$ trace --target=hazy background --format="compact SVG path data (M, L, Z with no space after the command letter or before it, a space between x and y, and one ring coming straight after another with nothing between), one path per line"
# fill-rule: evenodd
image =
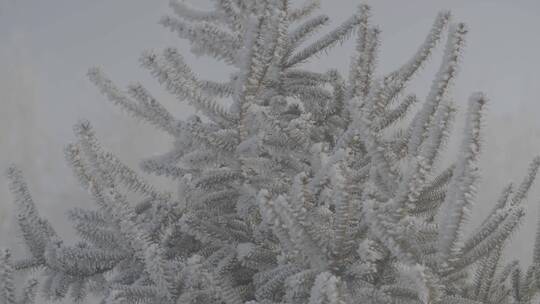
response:
M85 75L88 67L99 65L121 86L133 81L141 81L166 105L181 118L187 116L192 110L180 104L162 90L138 63L139 54L145 49L178 46L200 74L219 79L227 75L227 70L223 65L204 58L197 59L189 54L187 45L156 23L158 19L169 12L166 0L102 0L84 1L62 0L0 0L0 170L4 171L8 163L15 162L23 167L33 194L40 210L62 234L72 236L63 215L68 206L83 206L92 203L80 188L63 160L63 147L73 139L72 126L79 118L87 118L92 122L103 145L135 168L142 157L166 151L171 140L148 125L138 122L107 102L88 81ZM533 0L444 0L376 0L367 2L372 4L374 22L382 28L382 51L379 60L379 71L388 72L407 60L424 38L437 12L442 9L451 9L455 21L467 22L470 29L462 70L456 83L455 98L462 111L469 93L479 90L484 91L491 101L486 122L485 150L482 160L483 177L479 202L475 207L472 225L488 211L505 183L510 180L520 181L532 157L540 153L540 122L537 118L539 111L540 55L540 2ZM540 181L528 199L530 207L526 222L510 247L507 254L529 261L540 200ZM11 198L7 192L6 179L0 177L0 246L13 244L14 226L10 216ZM311 67L321 70L334 67L346 72L353 45L347 42ZM355 0L323 0L323 11L333 19L334 26L349 16L360 2ZM439 51L422 74L413 83L413 89L423 98L440 60ZM208 1L192 1L204 6ZM463 126L456 125L457 135Z

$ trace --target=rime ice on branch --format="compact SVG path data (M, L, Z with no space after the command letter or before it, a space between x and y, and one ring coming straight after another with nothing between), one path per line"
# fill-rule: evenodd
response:
M90 293L103 299L101 303L282 304L395 303L532 303L540 285L540 231L534 248L534 263L524 271L517 261L504 266L500 252L524 215L523 203L539 169L540 158L534 160L525 179L517 189L507 185L491 213L470 236L463 233L471 208L478 200L479 158L486 97L477 92L471 96L460 149L453 164L443 169L438 158L448 142L456 109L451 92L460 64L467 28L463 23L452 23L449 12L440 12L417 52L397 70L385 76L376 73L381 31L370 23L371 9L364 4L345 22L317 37L330 18L316 13L320 1L308 0L295 7L287 0L213 0L213 9L198 9L186 1L172 0L172 15L161 18L161 24L191 44L193 53L225 62L232 70L230 77L220 82L206 80L189 66L176 48L144 52L139 61L175 99L193 107L197 114L179 121L139 82L120 89L98 68L89 69L89 78L112 103L169 134L175 144L170 152L141 161L142 171L176 180L175 194L159 190L101 146L89 122L83 120L74 127L77 140L65 149L66 158L76 177L96 202L96 209L74 209L68 213L81 239L73 245L64 244L47 221L40 216L20 172L14 167L8 173L18 210L17 216L24 241L28 248L27 258L13 260L8 251L3 254L0 269L0 303L31 303L38 280L30 280L17 302L12 273L26 269L39 270L40 289L48 300L66 298L80 303ZM348 76L334 70L312 72L302 65L351 37L356 39ZM424 100L405 91L410 81L425 64L447 32L441 65Z

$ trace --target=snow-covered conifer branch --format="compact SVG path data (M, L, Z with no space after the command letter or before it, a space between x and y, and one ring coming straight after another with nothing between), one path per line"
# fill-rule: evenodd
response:
M457 164L451 180L445 200L439 212L440 239L439 244L442 257L447 258L459 252L461 248L462 234L463 225L470 212L476 192L476 185L478 177L478 159L480 151L480 134L482 115L482 111L487 101L485 97L480 93L476 93L470 96L468 115L465 128L465 133L461 147L462 154Z
M158 176L165 176L174 179L179 179L186 175L189 171L176 165L182 156L182 154L178 151L174 150L165 154L148 158L144 160L140 163L140 167L144 172L156 174Z
M110 244L115 244L119 247L125 246L120 235L115 230L111 228L110 222L110 218L106 217L103 212L75 209L68 212L68 218L74 222L74 228L76 229L77 233L82 239L91 243L100 248L106 248Z
M315 34L318 29L323 26L327 24L329 20L329 17L325 15L321 15L310 19L299 25L295 30L288 34L289 49L293 50L314 34Z
M445 50L444 57L437 75L432 85L422 109L418 112L413 121L411 132L411 137L408 146L408 152L413 157L417 155L419 147L425 141L427 130L432 124L433 118L440 104L445 98L449 88L456 76L462 50L464 46L464 37L467 32L466 26L460 23L451 27L447 44Z
M90 186L91 178L89 174L89 170L84 163L79 146L75 144L68 144L64 150L65 157L68 164L71 168L78 180L81 185L86 189Z
M175 95L181 100L187 99L191 105L205 114L219 122L230 122L232 119L231 115L220 105L215 101L211 99L202 92L192 71L185 63L183 58L175 48L169 48L164 51L162 56L149 52L143 54L141 61L142 65L147 68L157 77L159 82L165 84L168 91Z
M482 271L476 279L476 285L478 286L476 292L476 300L481 301L488 302L490 294L494 292L493 288L497 286L492 283L496 283L494 281L496 272L500 262L501 254L501 250L494 250L491 254L482 260L482 264L479 267Z
M536 157L531 163L528 170L527 174L515 193L514 194L511 201L511 205L516 206L514 205L519 205L521 201L525 198L532 184L536 178L538 171L540 167L540 157Z
M533 255L533 267L536 267L540 272L540 228L540 224L537 224L534 246Z
M395 108L387 111L378 119L376 125L373 127L375 131L379 131L384 129L393 123L404 117L413 105L419 101L415 95L409 95Z
M442 104L435 115L431 128L429 129L425 144L422 148L421 154L425 159L430 169L432 169L434 163L438 155L440 155L442 148L450 136L450 131L455 117L456 109L453 103L447 102Z
M434 49L440 40L443 32L450 20L451 14L446 11L442 11L438 15L434 22L433 26L418 50L411 58L408 62L404 64L401 68L384 78L390 80L387 88L388 92L387 95L390 99L397 95L404 87L406 84L413 76L425 63L432 53Z
M236 7L231 0L216 0L215 5L218 11L222 12L226 22L233 31L238 31L242 30L244 26L243 22L242 14L243 12Z
M290 10L288 16L289 20L294 21L296 21L304 18L307 16L311 15L314 11L320 7L320 0L304 0L304 1L299 8L293 9Z
M396 189L397 185L396 178L396 173L389 160L385 152L385 148L380 141L380 135L373 132L372 130L371 123L365 118L358 118L358 130L362 141L365 145L369 156L373 165L373 172L376 172L378 178L380 178L382 183L378 183L383 189L381 190L393 193Z
M201 89L206 93L211 96L214 96L224 98L232 96L234 93L234 89L231 83L220 83L212 81L206 80L200 80L199 83Z
M241 47L241 41L234 35L211 23L201 22L193 25L189 24L170 16L165 16L159 21L162 25L177 33L180 38L189 40L192 44L192 50L197 54L204 55L208 55L214 58L221 59L227 63L233 65L237 63L236 55L235 51Z
M508 198L510 194L511 188L507 186L504 190L495 207L486 218L475 233L466 240L463 247L463 251L468 251L478 244L486 238L497 229L500 225L508 216L513 210L513 209L507 207Z
M4 250L1 257L0 274L0 298L2 301L2 303L9 304L16 304L15 294L14 276L14 270L11 261L11 254L9 250Z
M107 78L99 68L93 68L88 71L88 75L90 79L110 101L126 110L138 118L142 118L173 135L173 136L177 134L175 118L154 99L149 94L141 85L132 85L129 90L130 95L135 98L138 102L136 102L129 98L115 86L111 80Z
M291 67L307 60L321 52L325 51L339 43L345 40L354 30L358 23L358 16L354 15L347 20L336 29L332 31L303 49L295 54L290 58L289 58L285 64L286 67Z
M303 214L305 211L300 207L295 208L290 206L290 203L282 195L273 200L269 200L266 208L270 208L269 212L273 212L285 226L288 232L292 244L296 247L299 252L297 253L304 255L314 268L324 269L327 263L323 248L319 247L316 237L309 231L307 219Z
M167 110L153 97L150 94L140 83L134 83L128 86L128 93L133 98L138 101L142 108L142 111L152 116L149 120L174 136L178 133L177 125L178 125L172 114Z
M356 52L351 63L351 69L349 78L350 80L350 97L359 96L361 92L365 98L366 88L361 88L363 79L359 75L363 72L361 68L365 68L365 62L362 61L367 57L366 53L369 47L369 35L370 27L369 29L370 7L367 5L361 5L359 9L359 23L356 42Z
M101 298L103 303L316 304L393 303L466 304L471 303L530 304L540 292L540 231L533 252L533 264L524 270L516 261L503 267L502 250L524 216L524 203L540 165L537 157L514 194L508 185L485 220L468 236L463 229L476 196L481 138L480 129L486 98L480 93L470 97L463 141L456 162L441 169L441 154L448 140L455 112L451 91L463 47L466 28L462 23L451 25L442 63L424 102L416 109L416 95L401 96L411 79L429 59L449 22L450 14L442 11L418 51L400 68L386 76L376 74L380 31L369 22L371 9L364 4L352 18L302 48L330 20L324 15L314 15L320 1L308 0L293 9L289 0L212 0L214 6L206 10L193 8L188 0L170 0L170 6L176 17L164 17L161 22L191 44L193 53L228 62L233 70L225 80L205 80L197 75L175 48L143 53L141 62L167 91L193 106L200 113L179 121L136 81L123 92L97 69L89 70L90 79L113 103L174 136L171 151L145 159L140 166L143 171L174 180L178 198L156 188L100 145L89 122L83 121L75 126L77 141L65 149L66 158L83 188L87 189L98 208L94 210L73 209L69 214L80 240L69 246L63 243L46 220L40 217L19 170L11 168L8 173L18 210L18 221L30 255L18 261L0 263L0 299L9 304L33 302L37 282L30 280L19 302L14 297L11 269L39 269L43 296L50 300L69 299L79 304L89 293ZM357 39L348 79L333 67L323 72L297 67L356 33Z
M521 222L524 215L524 208L516 207L510 210L508 215L495 231L489 235L481 242L477 244L468 251L463 253L456 261L451 263L452 270L449 273L465 269L465 267L469 266L481 258L487 255L504 244L515 230Z
M47 243L56 234L50 224L46 220L41 218L29 191L26 183L23 178L22 173L17 167L12 166L8 168L7 175L10 182L10 189L13 193L16 205L17 214L17 218L22 237L34 260L40 263L43 263L44 254Z
M350 178L344 169L339 167L339 165L334 167L332 179L335 195L335 207L334 234L332 248L332 255L337 258L344 255L348 251L345 245L350 237L350 235L347 235L350 222L355 215L353 211L351 187L352 187Z
M170 194L160 193L151 185L141 179L132 169L125 165L114 155L102 149L95 136L92 128L88 121L82 121L77 129L77 134L80 139L80 144L88 155L90 159L100 164L101 172L123 184L131 190L157 199L162 201L166 201L170 200L171 196Z

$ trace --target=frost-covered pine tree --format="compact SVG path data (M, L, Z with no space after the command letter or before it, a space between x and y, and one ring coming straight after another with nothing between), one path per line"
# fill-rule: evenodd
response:
M295 7L286 0L214 0L213 11L201 11L182 1L174 0L170 3L175 16L164 17L160 23L191 43L193 53L211 57L229 64L234 71L224 82L205 81L193 72L176 49L145 52L140 61L177 100L188 103L199 113L184 121L177 120L140 84L134 83L122 91L97 68L89 70L90 79L112 102L170 134L175 146L169 153L142 161L141 168L146 172L174 179L179 187L168 193L161 192L100 145L89 122L83 121L74 126L78 140L66 148L66 157L81 185L93 196L97 208L89 210L76 209L68 212L81 239L74 245L65 245L46 219L41 218L19 170L14 167L7 172L18 209L17 220L28 251L27 258L14 260L6 250L0 266L0 298L3 304L32 303L37 286L49 300L68 298L79 303L90 293L102 298L102 303L278 304L427 303L467 304L476 303L531 303L540 287L540 230L534 249L533 265L523 269L517 261L505 265L500 252L524 215L523 202L540 166L540 159L534 159L524 180L517 187L505 186L492 212L471 235L463 231L476 197L482 118L487 99L480 93L471 94L460 148L451 167L441 167L440 157L452 128L456 108L449 94L456 76L467 31L465 24L450 22L450 13L440 12L424 42L408 62L388 75L377 76L376 67L380 31L369 23L370 8L362 4L356 13L342 24L316 39L314 35L329 22L325 15L316 15L319 2L312 0ZM333 70L324 72L308 71L302 64L353 36L356 44L348 76ZM420 70L447 31L447 36L440 68L425 99L403 93L412 77ZM17 301L12 273L30 269L38 270L38 280L30 279Z

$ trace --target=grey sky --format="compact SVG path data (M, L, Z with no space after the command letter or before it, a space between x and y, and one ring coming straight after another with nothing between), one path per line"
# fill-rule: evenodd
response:
M25 163L37 201L44 207L46 216L62 217L64 201L78 205L89 203L77 188L76 182L64 163L62 149L73 137L71 127L78 118L87 118L92 121L99 137L106 146L134 167L141 157L167 150L170 141L152 128L135 121L108 103L87 80L85 73L90 66L99 65L121 86L133 81L141 81L179 116L184 117L190 109L175 103L137 63L138 56L144 49L179 46L198 73L218 79L227 75L226 67L203 58L198 59L188 54L187 44L156 24L159 17L168 13L167 0L100 0L84 1L62 0L0 0L0 95L0 102L10 104L0 112L0 120L11 121L0 132L0 169L4 169L9 159ZM532 156L540 152L540 123L534 114L539 108L540 37L536 32L540 27L540 2L533 0L406 0L369 0L373 7L373 21L382 28L382 51L379 61L383 72L389 71L407 60L423 39L437 12L442 9L451 9L455 21L467 22L470 29L463 67L456 85L456 101L461 105L472 91L482 90L490 97L491 105L487 122L492 131L486 138L488 150L484 159L485 180L483 189L496 191L487 191L485 201L492 201L508 174L512 178L520 178ZM334 18L334 25L348 17L360 2L355 0L323 0L323 12ZM313 66L319 69L334 67L346 71L353 44L347 43ZM412 83L415 91L424 96L439 59L436 55L423 74ZM536 208L532 208L525 228L529 233L517 240L523 243L530 239L534 225L530 219L536 218ZM488 203L477 208L478 215L486 211ZM7 202L2 193L0 188L0 207ZM536 204L539 200L537 194L529 200Z

